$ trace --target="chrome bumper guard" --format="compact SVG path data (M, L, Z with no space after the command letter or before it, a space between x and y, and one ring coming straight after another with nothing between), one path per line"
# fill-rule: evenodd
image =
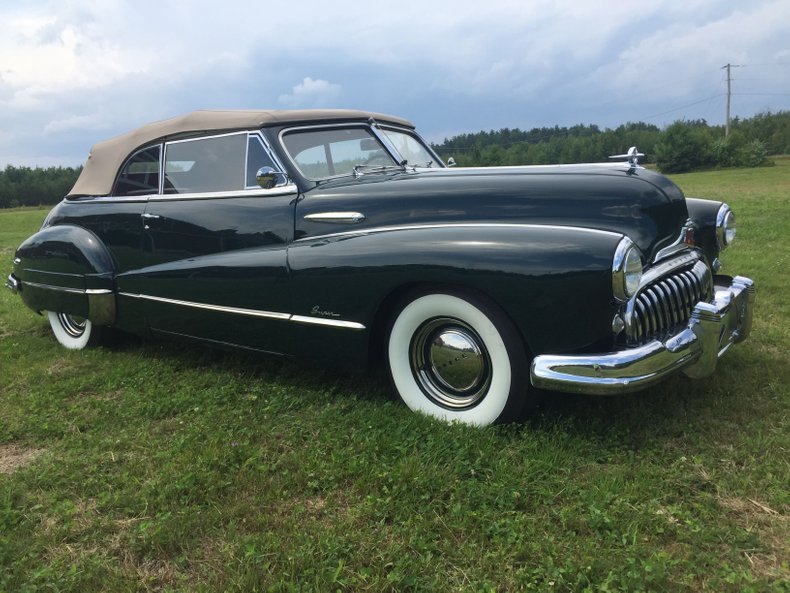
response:
M6 280L5 285L12 293L17 294L19 293L21 284L19 280L11 273Z
M640 390L657 382L670 374L681 370L692 378L706 377L714 372L719 358L732 344L746 339L751 330L756 287L751 279L740 276L731 279L717 275L714 303L699 302L694 308L687 328L663 342L655 340L642 346L608 354L571 356L541 355L534 358L531 368L531 381L534 386L543 389L574 393L606 395Z

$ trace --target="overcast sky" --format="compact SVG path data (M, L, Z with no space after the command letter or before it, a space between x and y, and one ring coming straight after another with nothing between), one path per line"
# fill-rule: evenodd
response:
M568 0L409 1L385 3L332 0L226 0L208 3L179 0L17 0L0 6L0 165L81 165L93 143L147 123L197 109L355 107L408 117L433 142L459 133L502 128L589 124L611 127L638 119L663 126L675 120L704 118L715 125L724 122L727 63L742 65L733 69L732 115L747 117L764 110L790 110L790 0L652 0L643 2Z

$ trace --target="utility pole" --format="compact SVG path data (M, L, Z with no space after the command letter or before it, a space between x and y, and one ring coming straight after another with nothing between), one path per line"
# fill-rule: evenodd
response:
M739 67L739 65L733 65L729 63L721 68L727 70L727 87L726 110L726 117L725 138L729 137L730 127L730 115L731 93L731 68L735 67Z

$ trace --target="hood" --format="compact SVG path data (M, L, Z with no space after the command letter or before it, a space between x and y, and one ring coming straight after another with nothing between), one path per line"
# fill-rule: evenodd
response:
M434 169L389 173L370 173L357 178L345 178L328 181L306 192L300 207L300 218L311 212L340 211L357 211L365 214L365 221L353 228L441 222L496 222L575 226L616 232L627 236L638 245L646 261L652 261L657 251L675 241L688 217L684 196L678 187L662 175L643 168L633 168L619 164ZM327 233L327 226L315 223L296 230L298 237Z

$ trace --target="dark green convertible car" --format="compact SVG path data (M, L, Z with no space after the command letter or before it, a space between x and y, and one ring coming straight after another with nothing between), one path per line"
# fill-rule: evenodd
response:
M79 349L100 340L103 327L141 334L188 338L290 357L307 357L335 367L363 368L378 357L387 360L395 390L410 408L447 420L482 425L515 419L538 389L609 395L643 388L677 371L698 379L714 372L719 356L750 332L756 286L749 278L719 275L719 255L735 238L734 215L725 203L687 198L669 179L639 166L635 148L618 163L530 167L448 168L405 119L345 109L308 111L203 111L148 125L94 146L74 189L48 215L40 230L18 248L7 284L32 310L47 314L57 340L68 348Z

